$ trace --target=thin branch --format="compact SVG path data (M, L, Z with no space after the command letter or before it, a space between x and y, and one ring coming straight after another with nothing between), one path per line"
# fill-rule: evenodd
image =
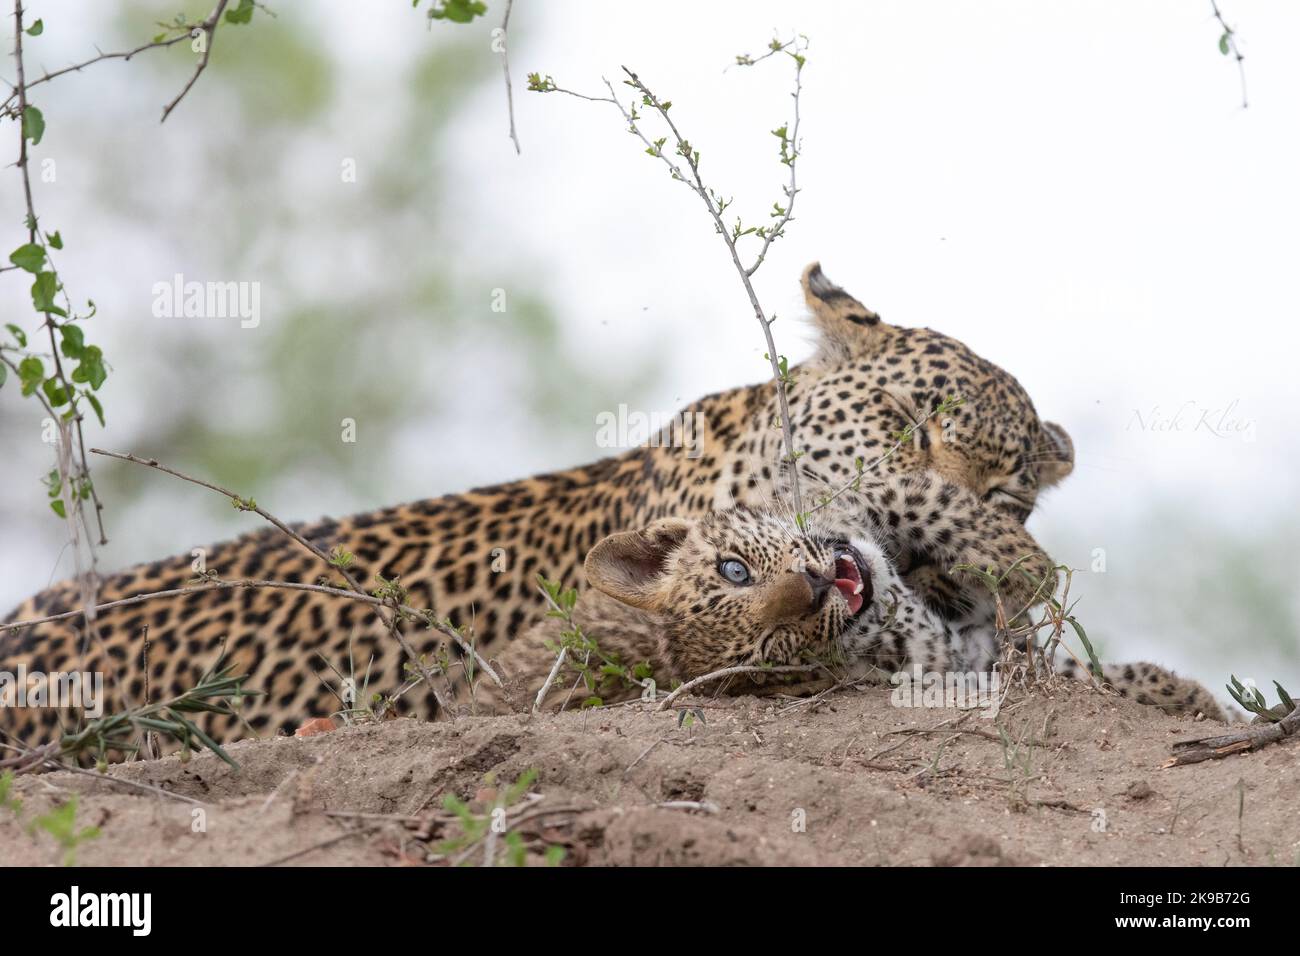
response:
M795 52L791 55L796 61L795 82L795 89L792 95L794 119L788 140L790 147L788 162L790 172L789 185L783 189L787 199L787 204L783 215L772 229L766 232L762 246L756 259L746 272L747 276L752 276L762 264L772 242L784 234L784 228L792 220L795 201L798 191L796 175L797 169L797 159L801 150L799 137L800 119L800 105L802 89L801 78L803 61L801 53L802 47L796 46ZM786 49L774 43L767 54L755 60L751 60L744 65L750 65Z
M53 412L53 398L47 403L41 399L60 429L57 465L63 509L74 560L74 570L83 606L92 606L96 600L97 581L96 576L97 554L83 505L82 488L91 487L99 519L100 545L107 543L102 522L102 505L95 493L84 451L82 424L77 393L67 376L59 352L54 315L47 302L43 312L56 378L68 405L72 423ZM17 124L20 142L19 156L16 164L20 170L27 213L28 243L36 246L40 237L32 192L28 156L28 100L23 49L24 15L22 0L14 0L15 34L14 52L17 80L14 90L18 105ZM82 648L98 636L92 616L87 615ZM84 528L90 568L83 567L80 538ZM77 438L79 452L73 451L70 440L74 432ZM41 247L48 255L47 244L42 241ZM56 283L58 271L51 271Z
M655 710L661 711L667 709L672 701L688 690L718 678L737 674L750 673L777 674L784 673L807 672L824 669L824 665L813 664L811 665L790 665L774 666L746 665L727 667L695 678L681 685L663 698Z
M260 868L276 867L312 853L318 850L324 849L353 838L366 835L376 827L370 826L364 826L360 829L346 832L305 848L256 865Z
M158 599L170 598L212 590L245 589L278 589L318 593L359 602L378 608L394 607L385 600L363 592L336 588L325 585L265 579L245 579L208 579L201 583L180 588L150 592L96 605L92 610L96 614L103 611L136 605ZM72 619L85 614L85 609L78 609L38 618L0 624L0 633L32 626ZM502 687L501 678L471 645L452 630L451 635L466 653L474 657L479 668L495 683ZM395 608L405 614L428 623L433 612L398 603Z
M216 29L220 18L229 0L218 0L217 4L210 15L199 27L205 34L205 44L202 56L189 80L173 100L164 107L160 121L164 123L170 114L191 89L199 77L207 67L215 38Z
M557 677L567 657L567 647L562 647L547 678L536 696L533 707L533 712L538 713L546 696Z
M333 570L337 570L353 591L367 598L372 598L346 569L338 566L325 552L300 535L278 518L260 507L252 499L245 499L225 488L190 476L160 464L157 460L140 458L132 454L125 454L92 448L91 453L119 459L157 469L178 478L214 491L230 499L238 509L255 512L320 559ZM376 613L385 626L394 636L428 685L440 706L445 707L446 703L434 684L431 674L421 658L409 644L398 626L398 614L403 612L404 605L396 605L396 613L389 617L383 613L383 606L394 607L393 603L373 599L379 603ZM433 618L431 612L425 621L464 647L468 646L454 629ZM485 667L485 672L495 676L490 667ZM470 649L477 659L477 653ZM500 685L500 679L494 681Z
M873 471L897 453L902 446L913 440L917 431L936 415L950 411L964 403L964 399L957 397L939 403L915 421L908 424L894 444L873 461L856 471L855 475L822 499L805 514L811 515L825 508L849 491L857 492L866 473Z
M521 155L521 148L516 130L511 77L508 55L508 28L514 0L506 0L505 11L501 28L502 57L509 118L509 135L514 144L517 155Z
M701 197L726 245L764 335L775 388L778 396L786 458L790 465L791 493L795 514L801 514L803 510L799 484L798 467L789 408L786 385L780 369L779 358L771 331L771 320L767 318L751 282L752 271L746 270L741 261L735 241L723 222L720 211L703 183L700 175L698 154L678 130L664 105L632 71L623 67L633 86L644 95L669 128L691 172L695 190ZM797 72L802 69L801 63L797 68Z
M17 774L29 772L40 766L53 770L88 776L102 783L116 785L154 794L198 806L210 806L206 802L156 786L124 778L114 777L99 771L63 764L51 755L59 749L58 741L34 749L21 745L0 744L2 748L16 751L18 756L0 761L0 767L19 767Z
M1242 98L1242 108L1246 109L1248 105L1247 96L1246 77L1244 69L1244 56L1240 51L1236 39L1235 30L1227 25L1217 4L1217 0L1210 0L1213 14L1223 31L1220 41L1220 50L1224 50L1234 56L1239 70Z
M727 204L704 185L699 170L699 154L682 135L669 115L670 102L661 101L636 74L624 66L623 71L630 78L624 82L642 94L645 103L656 111L672 133L677 153L685 162L690 174L688 178L677 164L663 152L663 140L652 142L638 126L635 106L628 110L619 99L608 80L609 97L593 97L556 86L550 77L530 76L530 89L541 92L559 92L592 102L609 102L616 106L628 124L628 129L645 144L650 155L663 161L668 167L673 178L683 183L701 198L726 246L764 336L774 384L778 399L785 457L790 466L791 493L795 514L803 514L798 465L786 387L787 378L781 373L780 360L771 331L772 320L767 317L752 285L751 278L763 261L770 243L790 219L796 190L794 165L798 152L797 139L791 141L793 151L789 158L791 169L791 185L786 189L788 204L779 223L767 234L757 259L749 269L743 265L733 236L721 218ZM798 53L790 54L796 63L795 118L794 130L797 138L799 96L801 92L801 76L804 60Z
M711 815L715 815L721 812L720 806L710 801L695 801L682 800L678 801L669 801L652 804L653 807L661 809L684 810L694 810L703 812Z
M176 36L164 40L145 43L131 50L106 53L100 52L95 57L51 72L47 71L39 78L30 81L25 85L28 90L36 86L72 72L78 72L98 62L114 59L122 59L125 63L138 54L149 50L165 48L190 38L190 30L200 27L199 23L175 28L182 31ZM14 91L0 105L0 112L9 112L18 95L16 85Z

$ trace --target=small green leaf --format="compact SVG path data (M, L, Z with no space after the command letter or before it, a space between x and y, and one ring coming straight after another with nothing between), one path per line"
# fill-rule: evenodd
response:
M255 6L253 0L240 0L238 6L232 10L228 10L225 14L225 22L232 24L246 24L250 22Z
M70 402L70 395L57 378L52 377L42 382L42 389L52 407L57 408Z
M43 33L43 19L37 19L26 31L29 35L34 37L39 36Z
M40 359L28 356L21 361L18 368L19 376L22 386L22 396L29 396L39 387L45 378L44 367Z
M31 288L31 293L34 307L37 312L50 313L66 318L66 312L53 301L58 289L58 280L56 275L52 272L47 271L37 274L36 279Z
M46 127L42 112L34 106L28 105L23 114L22 127L22 135L31 141L32 145L39 145Z
M5 327L7 328L21 347L25 348L27 344L27 338L25 332L18 326L12 323L7 323Z
M430 19L446 20L457 23L470 23L475 17L486 13L487 9L486 4L477 0L441 0L440 4L436 1L427 14Z
M50 246L56 249L63 249L63 243L60 232L56 231L46 237Z
M103 364L102 352L99 347L92 345L84 347L79 357L81 361L71 375L72 381L81 384L89 384L92 389L99 390L106 378L106 371Z
M9 260L12 264L30 273L38 274L44 266L46 254L44 248L38 244L28 243L19 247L11 253Z
M66 518L66 513L64 503L61 498L50 501L50 508L61 518Z
M1228 55L1230 51L1229 37L1229 33L1224 32L1219 39L1218 47L1222 55Z
M0 387L2 387L7 378L8 370L7 366L0 364Z
M82 394L87 400L95 412L102 428L106 426L104 413L102 405L96 396L89 391L83 390Z
M61 339L61 353L69 358L78 359L82 356L85 347L83 330L78 326L71 324L67 324L60 326Z

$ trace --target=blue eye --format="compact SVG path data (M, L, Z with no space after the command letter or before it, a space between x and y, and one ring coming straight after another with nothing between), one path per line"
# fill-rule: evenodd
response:
M720 574L731 583L739 585L748 584L751 578L750 571L740 560L728 559L719 563L718 568Z

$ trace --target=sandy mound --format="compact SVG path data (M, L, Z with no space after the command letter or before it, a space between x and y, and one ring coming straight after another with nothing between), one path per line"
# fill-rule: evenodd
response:
M113 767L108 777L63 772L18 778L13 789L24 803L19 816L0 807L0 856L8 864L55 864L63 853L51 834L24 825L77 794L76 828L97 825L102 833L76 847L75 860L86 865L355 864L424 863L435 850L448 859L544 862L545 852L586 865L779 864L997 865L1002 864L1292 864L1300 860L1300 817L1285 789L1300 767L1300 747L1290 742L1242 756L1168 770L1157 769L1175 740L1213 734L1219 725L1175 719L1081 686L1066 685L1052 695L1013 696L995 720L944 708L893 708L886 690L844 692L817 704L740 698L703 704L706 721L679 726L678 714L631 706L554 716L470 718L435 724L399 720L306 738L248 741L231 747L238 771L206 753L184 764L174 757ZM488 824L495 801L511 802L497 815L516 836L494 833ZM461 823L443 805L448 794L468 804L469 823ZM537 775L521 796L506 791L530 769ZM160 788L194 803L131 786L128 782Z

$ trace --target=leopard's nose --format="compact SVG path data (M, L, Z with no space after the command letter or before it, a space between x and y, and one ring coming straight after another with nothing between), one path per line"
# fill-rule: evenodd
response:
M811 611L819 611L824 604L827 595L834 585L834 579L828 576L807 569L803 575L811 590L811 598L809 607Z

